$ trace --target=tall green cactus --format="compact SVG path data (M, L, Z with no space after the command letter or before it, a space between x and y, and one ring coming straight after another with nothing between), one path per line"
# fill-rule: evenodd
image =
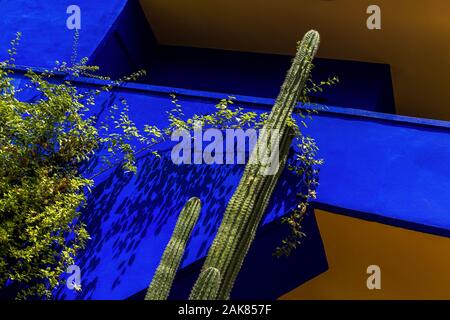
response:
M200 199L194 197L188 200L181 212L170 240L164 252L159 265L155 273L144 300L165 300L168 296L178 268L185 250L186 244L197 221L201 210L201 203Z
M313 58L317 51L320 38L318 32L312 30L307 32L298 46L297 53L287 74L279 95L264 127L267 134L258 138L257 145L251 155L240 182L225 211L224 217L217 234L209 251L202 270L202 274L211 267L219 270L222 278L218 292L215 299L228 299L235 280L251 244L280 174L284 167L291 142L293 136L288 124L293 110L299 99L311 69ZM274 175L266 175L262 173L267 164L263 164L258 161L258 150L265 150L271 134L278 134L280 138L280 157L278 169ZM195 284L192 292L204 292L204 286L213 286L214 284L200 277Z
M221 277L220 272L218 269L210 267L201 273L198 280L199 284L192 291L190 295L189 300L212 300L216 298L218 291L220 287Z

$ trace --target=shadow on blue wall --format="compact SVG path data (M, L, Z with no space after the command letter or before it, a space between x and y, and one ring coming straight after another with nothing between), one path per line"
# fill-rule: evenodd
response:
M202 258L206 253L216 232L226 206L242 173L243 166L235 165L174 165L166 153L161 160L148 155L138 160L141 169L135 177L117 169L96 186L90 198L83 217L92 238L87 249L76 261L83 271L83 292L76 298L87 299L107 290L124 295L128 288L137 292L148 285L155 270L182 206L192 196L201 197L203 205L201 215L188 246L181 266L186 266ZM233 298L275 298L309 279L326 270L326 260L319 233L312 213L306 220L305 231L308 235L300 249L288 259L276 259L272 254L288 229L274 219L284 213L285 208L295 206L296 179L290 171L286 171L282 177L267 211L266 224L259 234L258 238L245 263L243 274L237 284ZM197 271L196 265L188 268L195 273L183 271L174 290L174 297L182 298L191 286L190 279ZM97 275L102 273L102 280L100 284ZM59 298L70 298L64 294ZM165 239L158 243L157 238Z
M182 268L204 257L214 237L226 206L241 176L244 167L240 165L174 165L171 161L168 152L164 152L161 160L152 156L143 156L138 162L139 170L137 175L124 174L121 169L116 169L99 182L91 194L83 217L92 238L86 250L78 257L77 263L82 269L83 291L75 297L72 293L63 293L58 297L62 299L119 298L131 296L145 288L150 282L166 244L169 239L180 210L189 197L196 196L202 200L201 216L194 230L182 263ZM326 261L319 233L312 213L304 230L308 236L298 252L288 259L277 259L271 255L288 230L287 226L273 221L295 205L298 182L290 171L285 170L267 211L264 228L249 256L244 268L246 276L241 276L235 290L236 298L274 298L316 275L326 270ZM174 291L175 296L181 298L190 287L189 275L177 285Z
M61 299L123 299L134 295L147 287L158 264L163 251L169 240L179 213L187 200L194 195L202 200L201 215L187 247L181 269L204 258L211 244L228 202L242 175L244 165L229 164L221 165L174 165L170 158L172 142L160 144L158 149L162 157L159 159L150 154L144 154L137 161L138 171L136 175L123 173L120 168L108 171L96 178L96 186L89 198L83 217L92 238L86 250L78 257L77 262L82 271L83 291L78 295L62 287L57 296ZM255 256L246 268L253 269L243 281L253 281L256 288L262 277L267 283L275 281L280 285L272 284L253 292L237 285L237 297L255 298L257 294L275 297L326 270L326 261L317 227L312 219L311 224L304 231L309 235L298 254L286 260L291 263L271 257L276 245L281 243L283 232L289 231L286 225L268 228L255 244L255 249L249 254ZM165 111L172 107L168 95L131 94L120 90L112 93L97 102L96 109L100 119L104 116L105 108L126 96L131 108L130 113L139 128L148 123L163 127L168 124ZM295 207L298 200L296 195L301 187L301 182L291 171L285 170L279 181L263 222L264 226L269 224ZM213 99L180 97L180 102L187 117L215 110ZM179 286L174 292L182 295L189 288L188 284ZM309 260L300 269L290 270L301 260ZM267 109L247 106L249 111L262 112ZM262 260L269 269L261 268Z
M303 132L315 138L320 148L320 156L326 160L321 172L317 204L325 206L332 212L356 213L366 219L370 218L385 223L409 227L414 223L415 229L427 232L442 230L448 234L450 223L448 218L449 198L449 176L450 143L448 123L332 107L316 115ZM85 215L92 237L86 252L77 262L82 269L82 279L85 289L79 296L62 287L57 297L71 299L123 299L134 295L147 287L170 236L181 208L190 196L201 196L204 206L199 223L189 244L182 268L196 262L206 254L227 202L239 180L243 167L238 165L208 166L176 166L170 163L167 146L161 147L165 159L159 160L146 156L139 158L139 170L136 176L125 175L118 170L107 172L96 179L97 188L91 197ZM97 111L101 116L107 107L125 97L130 107L130 115L140 129L145 124L167 126L167 112L172 106L168 93L160 88L138 86L138 88L119 88L112 93L103 95L97 102ZM299 185L293 176L283 175L275 193L276 204L269 209L263 223L268 224L291 209L296 205L295 193ZM187 117L212 111L220 96L193 92L178 96ZM272 100L252 98L236 103L248 111L261 112L267 111ZM31 100L35 98L32 93L23 91L24 98ZM23 85L23 79L18 77L14 80ZM79 83L79 89L85 88L86 83Z

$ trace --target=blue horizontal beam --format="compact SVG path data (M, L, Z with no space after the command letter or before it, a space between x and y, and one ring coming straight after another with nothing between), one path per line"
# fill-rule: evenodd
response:
M317 205L325 207L334 206L337 211L360 212L362 216L371 214L380 219L384 218L424 227L422 231L444 233L450 228L450 219L446 219L450 201L449 187L450 175L447 163L450 163L450 122L437 120L418 118L331 106L308 106L320 110L305 132L316 138L319 144L321 156L327 160L321 174L321 185ZM140 101L148 108L158 107L154 102L152 96L157 96L164 101L169 93L176 93L181 100L200 101L211 108L215 102L227 96L226 94L134 83L124 83L116 90L124 96L148 96L148 102ZM274 104L274 99L243 96L237 96L237 101L248 108L253 108L257 112L266 111ZM80 86L93 85L103 85L108 82L95 79L64 77ZM374 178L387 172L391 175L382 183ZM383 200L375 205L375 195L382 196ZM367 190L363 197L354 195L360 190ZM334 190L352 190L354 192L342 194ZM16 71L23 72L26 68L18 67ZM342 180L336 179L337 175L344 176Z

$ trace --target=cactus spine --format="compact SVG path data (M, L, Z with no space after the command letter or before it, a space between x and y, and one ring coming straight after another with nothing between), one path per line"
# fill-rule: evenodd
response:
M228 299L235 280L256 233L257 228L261 220L279 176L283 170L293 135L288 123L293 110L299 99L311 69L313 58L317 51L319 43L319 35L316 31L312 30L306 33L299 45L297 52L275 103L264 127L268 133L264 136L260 135L238 186L226 208L223 220L205 261L201 275L210 268L215 268L219 270L222 277L219 289L216 296L210 299ZM280 138L280 165L275 175L263 175L260 169L264 169L264 165L255 160L258 156L259 147L264 150L271 132L277 132ZM204 292L206 286L211 286L215 284L200 276L195 284L192 292Z
M159 265L155 273L144 300L164 300L168 297L175 275L180 263L185 250L186 244L197 221L201 210L201 203L200 199L194 197L188 200L181 212L170 240L164 252Z
M195 287L192 291L190 295L189 300L212 300L216 298L220 285L221 277L220 272L218 269L210 267L202 272L199 277L198 281L199 285Z

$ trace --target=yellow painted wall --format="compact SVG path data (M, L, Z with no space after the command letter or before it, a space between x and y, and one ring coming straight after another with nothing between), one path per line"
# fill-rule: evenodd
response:
M450 238L441 237L354 218L322 211L316 210L317 219L320 231L324 244L329 265L329 270L299 287L284 295L279 299L450 299ZM381 290L368 290L365 282L369 276L366 272L368 265L378 265L381 269Z
M446 120L450 120L450 82L448 78L450 71L450 0L266 0L230 0L222 1L200 0L141 0L142 6L153 28L159 42L163 44L218 48L242 51L294 54L296 41L310 28L315 28L321 33L323 41L319 53L319 57L386 63L392 65L394 91L398 113L407 115ZM371 3L381 6L382 30L371 31L366 28L366 9Z

